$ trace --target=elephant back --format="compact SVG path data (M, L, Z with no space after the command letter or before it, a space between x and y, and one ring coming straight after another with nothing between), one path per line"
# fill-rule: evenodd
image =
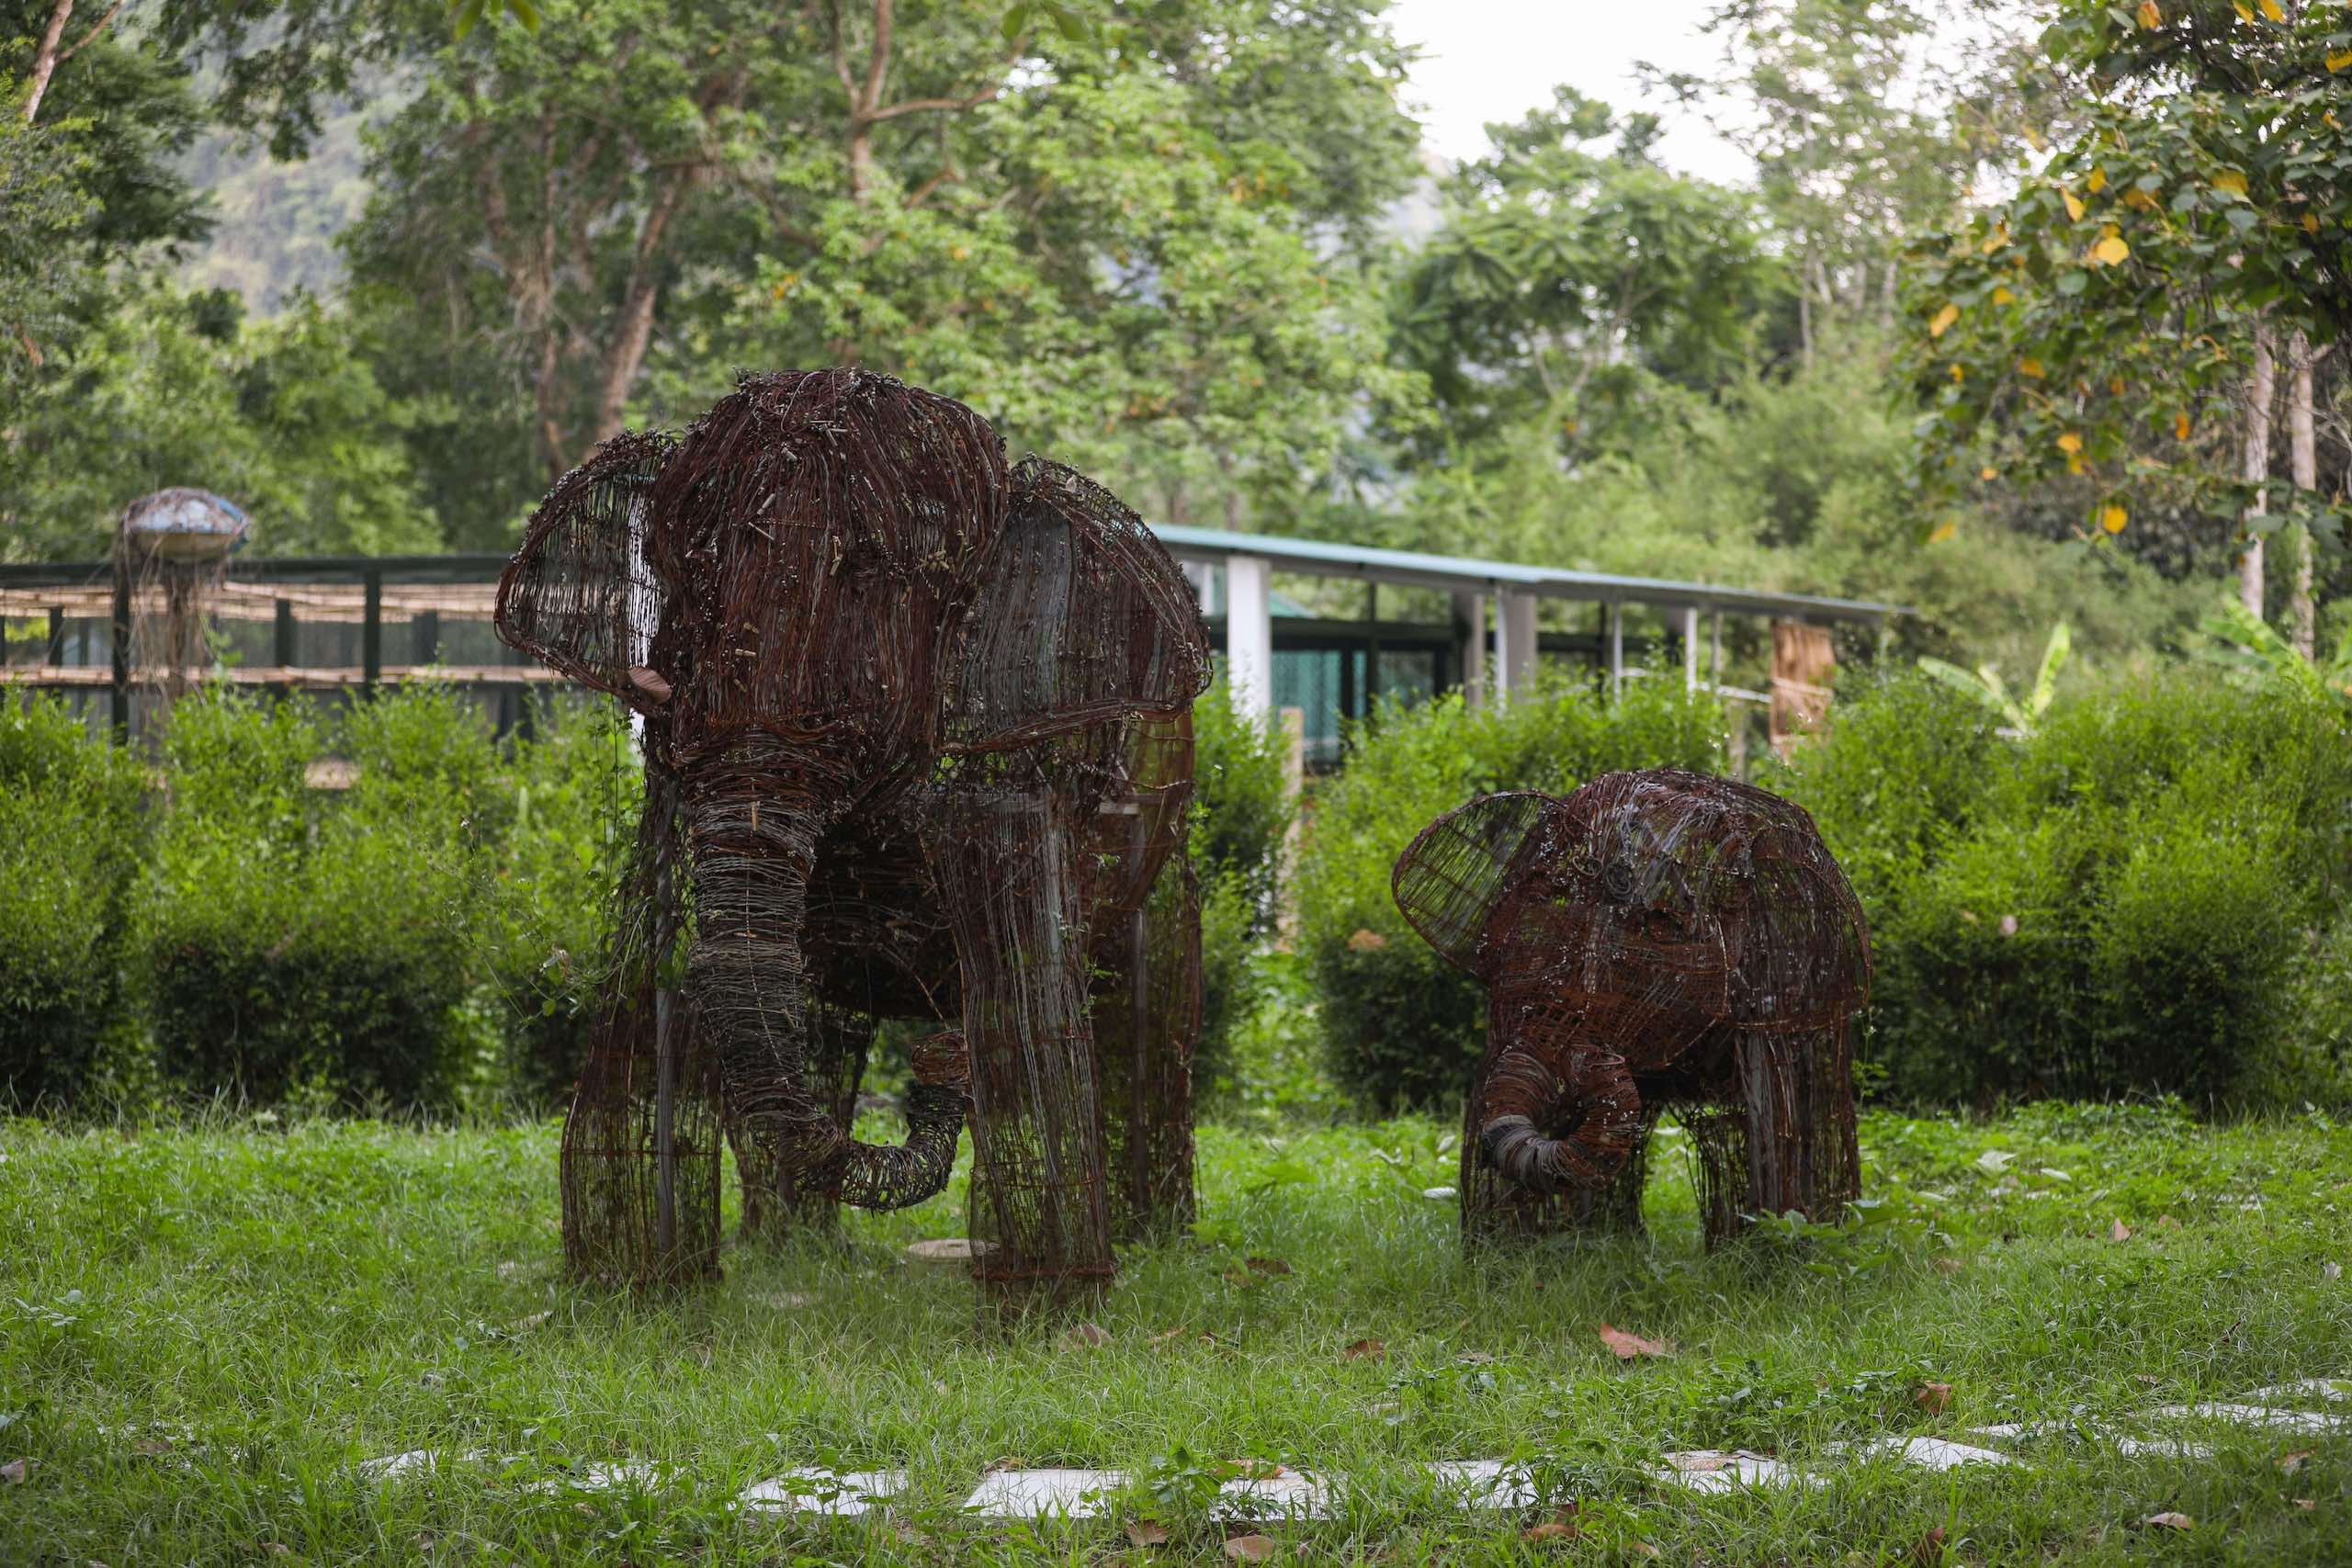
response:
M1210 682L1209 641L1192 592L1174 561L1140 517L1105 489L1066 467L1032 455L1012 470L1010 517L990 555L981 585L951 648L944 728L951 750L976 752L1022 747L1088 728L1186 710Z

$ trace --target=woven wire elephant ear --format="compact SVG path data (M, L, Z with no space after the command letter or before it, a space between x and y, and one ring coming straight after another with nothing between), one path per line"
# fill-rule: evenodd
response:
M1391 882L1395 899L1409 923L1443 959L1466 974L1485 978L1484 955L1492 911L1544 854L1547 839L1556 833L1556 818L1563 802L1547 794L1529 791L1486 795L1438 818L1419 834L1396 863Z
M648 712L660 705L654 694L633 681L631 671L645 669L662 609L664 588L649 561L650 491L679 444L666 432L625 433L602 445L582 466L564 476L547 495L499 585L494 619L503 638L567 675Z
M1032 455L1012 471L1010 513L984 583L950 658L943 738L950 750L976 752L1003 750L1115 721L1184 711L1210 682L1209 643L1193 592L1173 559L1138 516L1105 489L1065 466Z

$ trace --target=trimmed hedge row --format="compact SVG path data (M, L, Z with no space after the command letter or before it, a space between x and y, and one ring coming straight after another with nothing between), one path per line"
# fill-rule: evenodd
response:
M1828 738L1760 768L1758 782L1806 806L1855 884L1872 922L1877 970L1863 1077L1884 1096L1910 1103L1977 1104L2042 1095L2177 1094L2201 1104L2344 1101L2352 1084L2352 739L2343 709L2179 671L2158 691L2120 685L2084 691L2059 704L2030 738L2002 739L1980 707L1915 676L1849 683ZM1638 689L1615 706L1561 686L1498 710L1469 714L1453 699L1383 717L1317 799L1299 879L1300 945L1313 978L1327 1059L1333 1078L1368 1109L1453 1108L1483 1044L1484 995L1406 928L1388 892L1395 857L1429 819L1478 793L1505 787L1566 791L1600 772L1641 765L1718 769L1719 714L1679 693Z

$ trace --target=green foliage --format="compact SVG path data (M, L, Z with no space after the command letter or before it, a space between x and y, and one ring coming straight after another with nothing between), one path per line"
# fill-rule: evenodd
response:
M1417 833L1436 817L1483 792L1526 787L1565 793L1600 773L1620 769L1668 765L1719 772L1722 715L1716 705L1664 685L1635 685L1622 702L1602 705L1580 685L1556 680L1504 705L1472 712L1454 695L1413 709L1385 708L1359 740L1344 771L1323 783L1314 805L1297 874L1298 950L1312 973L1329 1071L1342 1088L1366 1106L1452 1106L1484 1047L1485 996L1476 983L1445 966L1397 912L1390 889L1395 861Z
M2333 927L2352 867L2352 766L2341 709L2180 677L2154 690L2113 685L2057 702L2038 732L2012 745L1988 740L1983 707L1909 679L1844 703L1830 736L1770 781L1809 807L1862 896L1871 919L1877 964L1873 1032L1866 1052L1899 1100L1977 1102L2016 1096L2178 1093L2202 1104L2335 1090L2332 1036L2301 1002L2320 930Z
M254 547L273 554L395 553L433 549L439 530L421 503L400 434L411 411L386 394L362 358L350 324L307 299L275 322L241 324L218 295L178 295L158 290L109 316L50 361L0 436L0 518L10 529L5 550L13 557L89 559L106 554L115 520L128 500L170 485L198 485L230 497L257 519Z
M266 1103L300 1095L409 1104L447 1101L469 1069L469 962L478 889L479 813L490 809L491 743L476 715L448 691L406 688L357 706L340 728L339 741L361 765L345 797L322 801L304 787L304 768L327 739L296 707L210 692L178 705L164 746L172 793L144 888L141 923L157 1048L166 1075L200 1092L224 1088Z
M90 732L85 720L54 697L21 703L12 698L0 707L0 931L8 934L0 950L0 1104L28 1105L44 1097L70 1099L87 1089L109 1045L128 1035L125 923L144 833L144 783L133 758Z
M2246 346L2258 317L2333 342L2352 325L2352 135L2338 111L2352 29L2339 6L2309 6L2274 18L2227 0L2194 0L2131 10L2097 0L2061 0L2041 44L2052 64L2083 94L2074 133L2012 198L1921 244L1912 279L1924 479L1936 492L2066 474L2086 480L2081 534L2089 540L2121 533L2143 499L2228 518L2254 499L2231 443L2207 439L2208 427L2228 424L2247 370ZM2297 520L2326 538L2341 531L2337 510L2312 496L2255 523L2264 532Z
M548 701L536 712L532 740L515 745L511 773L511 821L500 851L498 894L487 912L494 922L488 976L504 1045L504 1080L526 1100L547 1106L564 1103L583 1065L610 930L609 897L634 833L644 784L636 744L616 704L584 696Z
M1193 705L1194 801L1190 846L1194 866L1205 882L1231 881L1249 916L1249 933L1260 934L1270 917L1285 840L1295 813L1286 777L1285 743L1272 719L1253 720L1235 708L1228 687L1221 676Z
M1922 673L1983 705L2007 722L2012 730L2028 733L2054 699L2057 676L2071 650L2071 630L2063 621L2051 632L2033 685L2022 698L2013 696L1996 667L1988 661L1972 672L1933 657L1922 657L1917 663Z

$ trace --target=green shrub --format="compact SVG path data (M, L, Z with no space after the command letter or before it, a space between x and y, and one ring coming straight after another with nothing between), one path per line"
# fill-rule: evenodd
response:
M2327 950L2318 934L2339 919L2352 836L2352 755L2341 714L2320 705L2241 691L2191 672L2156 685L2102 685L2061 700L2030 738L1987 741L1975 720L1907 680L1887 682L1840 705L1831 735L1770 780L1810 808L1860 892L1872 923L1876 964L1873 1028L1863 1053L1899 1100L1984 1103L2035 1095L2178 1094L2200 1104L2336 1091L2329 1047L2293 1032L2328 1026L2303 975Z
M135 1048L134 993L125 984L127 913L145 830L141 771L129 754L98 738L59 699L36 698L0 708L0 1106L73 1099L89 1086L106 1043Z
M610 926L609 893L635 831L644 787L639 753L619 707L605 699L564 694L541 704L528 741L516 741L509 779L511 825L503 841L490 976L508 1086L542 1107L566 1103L585 1057Z
M1484 1045L1485 998L1481 987L1443 964L1397 912L1390 891L1394 863L1412 837L1437 816L1484 792L1521 787L1566 793L1595 775L1620 769L1668 765L1719 772L1723 727L1720 707L1665 683L1635 686L1617 704L1600 703L1580 684L1558 680L1503 705L1472 712L1453 694L1409 710L1385 707L1357 739L1346 767L1318 789L1304 837L1297 887L1298 946L1313 980L1329 1068L1343 1090L1370 1108L1453 1107Z
M465 704L446 690L405 687L354 707L339 734L360 771L349 792L306 792L302 768L325 748L319 728L296 706L213 691L176 707L164 746L172 795L148 877L142 919L156 1039L166 1072L198 1092L231 1089L265 1102L300 1094L407 1104L447 1101L469 1068L469 971L483 880L478 851L497 813L488 787L493 752L486 731Z
M1193 1055L1196 1092L1213 1099L1231 1078L1234 1038L1263 999L1258 969L1278 904L1285 843L1295 812L1286 776L1285 743L1272 719L1254 719L1236 710L1222 677L1194 704L1194 800L1190 825L1190 856L1198 885L1202 919L1203 1016Z

